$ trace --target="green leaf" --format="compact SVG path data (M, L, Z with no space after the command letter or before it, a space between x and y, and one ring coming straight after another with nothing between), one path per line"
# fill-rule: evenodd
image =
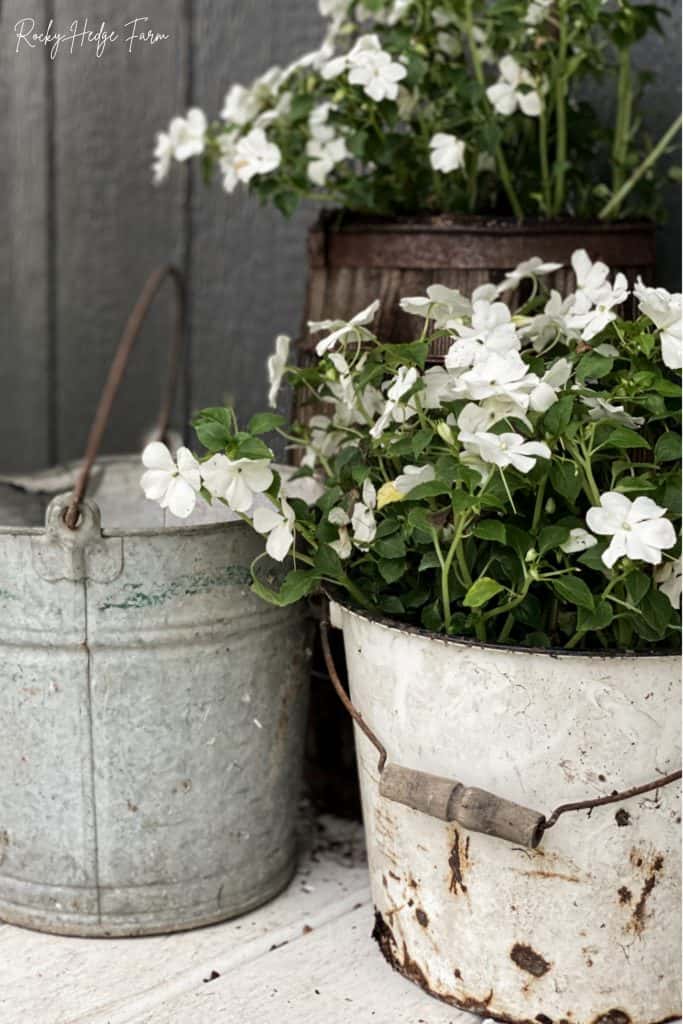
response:
M606 445L617 448L632 449L650 449L650 444L635 431L626 427L621 426L611 431L606 440Z
M240 458L254 460L270 460L273 456L271 449L262 441L245 433L241 433L236 436L238 442L235 457Z
M309 594L316 586L319 581L319 577L316 573L309 571L294 570L287 575L279 591L275 591L268 587L258 579L253 580L251 590L264 601L282 607L293 604Z
M573 504L581 491L582 481L578 468L573 462L557 462L552 463L550 474L550 478L552 486L556 492Z
M543 420L543 425L547 433L553 436L559 436L563 434L571 421L574 407L574 396L565 395L556 402L551 407L546 413Z
M673 432L666 432L660 436L656 444L654 453L656 462L680 461L682 454L681 435Z
M393 559L404 558L406 554L406 548L405 543L401 536L395 535L375 542L372 549L383 559Z
M267 413L259 413L253 416L249 422L247 429L250 434L257 435L262 435L270 432L284 425L286 421L284 417L275 413L265 412Z
M639 570L630 573L626 580L626 587L629 600L634 606L638 607L649 590L651 582L650 577L645 573Z
M491 519L479 521L472 532L474 536L481 539L503 544L507 544L506 531L504 524L497 520Z
M380 599L379 603L380 609L390 615L400 615L405 613L405 608L400 598L394 595L389 595Z
M386 582L390 584L395 582L405 575L406 569L406 564L404 559L380 559L378 563L378 568L381 575Z
M577 622L578 629L582 632L586 632L604 629L608 627L612 621L614 613L609 602L605 600L600 600L593 611L579 607Z
M403 501L421 501L426 499L450 494L451 490L451 486L444 482L436 480L421 484L412 489L405 497Z
M507 544L512 547L522 560L526 557L527 552L533 547L533 542L531 536L520 528L510 524L506 524L506 530Z
M417 341L416 342L405 344L400 343L383 346L386 356L386 361L389 366L398 366L413 363L423 369L425 365L429 350L429 342Z
M412 445L413 453L416 458L428 447L434 437L434 431L430 428L423 428L417 431L412 440Z
M232 418L230 410L224 407L203 409L193 420L193 426L200 442L208 451L213 452L223 451L228 445L232 439Z
M339 579L345 574L341 560L335 551L327 545L322 544L318 549L314 557L315 567L321 576L323 576L334 579Z
M536 542L538 551L542 555L552 549L557 549L569 539L569 527L561 526L550 526L542 529L539 534Z
M588 379L601 379L606 376L612 371L613 365L613 358L600 355L594 352L590 352L584 356L578 363L576 371L576 380L583 382Z
M440 568L440 563L436 551L429 551L424 553L418 567L418 572L421 572L433 569Z
M488 577L483 577L473 583L467 592L463 600L464 606L470 608L479 608L485 604L499 593L504 590L503 586L494 580Z
M645 620L659 637L663 636L673 616L673 609L668 598L658 588L653 588L646 595L640 605L640 610Z
M566 602L591 611L595 608L595 604L593 596L590 590L585 582L576 576L563 576L551 580L551 586L559 598Z

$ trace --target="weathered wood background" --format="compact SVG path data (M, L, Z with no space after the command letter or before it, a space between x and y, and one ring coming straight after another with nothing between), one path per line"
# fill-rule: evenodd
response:
M132 303L151 269L171 259L184 269L190 282L190 388L178 407L190 409L234 399L242 417L263 406L265 391L264 361L277 331L298 331L305 285L305 230L315 212L303 209L290 223L241 194L229 198L177 168L166 186L155 190L149 176L153 133L192 103L216 113L229 83L249 80L273 63L282 63L317 45L322 34L315 0L149 0L142 6L135 0L0 0L0 471L34 469L80 455L112 352ZM163 304L152 315L111 425L108 450L135 450L152 422L162 375L170 315ZM111 45L98 60L93 48L59 53L54 61L41 49L16 51L15 22L31 17L41 29L52 19L63 32L75 19L120 30L128 20L147 15L152 28L172 37L151 48L138 44L131 55L123 44ZM680 4L666 0L675 12L664 36L640 51L640 64L659 73L646 105L652 133L662 131L679 109ZM669 224L660 234L660 282L680 288L679 199L671 195Z

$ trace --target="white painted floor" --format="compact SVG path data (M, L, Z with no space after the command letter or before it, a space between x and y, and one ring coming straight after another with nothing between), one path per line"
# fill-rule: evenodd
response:
M145 939L111 940L60 938L0 924L0 1024L299 1024L481 1024L481 1018L452 1009L428 996L389 969L370 936L373 918L360 826L323 817L315 825L314 835L306 828L299 871L288 890L268 905L243 918L191 932Z

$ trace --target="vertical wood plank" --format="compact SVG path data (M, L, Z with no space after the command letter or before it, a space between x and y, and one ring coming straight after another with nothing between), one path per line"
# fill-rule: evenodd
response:
M153 47L135 43L132 54L122 40L109 46L98 60L94 46L60 53L55 61L55 173L57 268L56 296L57 338L58 447L61 459L80 456L86 435L112 355L125 321L148 275L161 263L182 261L184 246L184 175L182 169L164 189L153 188L150 167L154 135L184 103L186 85L188 42L183 0L166 0L142 10L137 0L102 0L94 11L91 0L55 0L55 22L58 27L78 20L96 29L103 20L124 38L131 32L123 26L134 18L149 14L149 28L171 36ZM170 291L159 298L145 328L111 421L106 450L135 450L154 421L172 321Z
M681 26L682 8L679 0L667 0L659 6L670 11L670 16L662 18L663 35L651 35L636 48L635 63L640 70L653 72L654 80L646 89L642 106L645 124L654 141L660 137L681 111ZM666 190L666 220L657 233L657 283L673 291L681 291L681 186L669 181ZM659 163L655 170L655 174L664 174L670 166L680 166L681 153L680 144L673 153Z
M274 209L263 209L242 190L229 197L223 193L218 182L208 190L199 182L195 183L192 214L192 289L193 399L195 407L235 402L241 422L266 404L265 362L277 332L298 335L303 311L306 277L306 228L318 211L303 208L288 222ZM313 0L252 0L248 5L236 0L196 0L194 32L194 101L216 117L228 87L235 81L247 83L274 64L282 65L319 45L324 31Z
M0 389L0 467L3 471L28 470L46 465L50 455L49 431L50 359L48 253L48 73L46 54L23 47L16 53L15 23L22 17L45 21L45 0L5 0L0 6L0 122L4 139L0 151Z

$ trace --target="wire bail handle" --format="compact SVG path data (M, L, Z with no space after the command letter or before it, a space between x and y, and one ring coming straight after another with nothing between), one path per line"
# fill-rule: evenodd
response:
M169 264L158 269L150 275L128 319L113 359L90 430L83 462L67 508L64 513L64 522L70 530L78 529L80 521L80 507L89 485L91 472L109 422L113 405L123 380L134 345L156 296L167 278L173 281L176 301L174 331L169 353L167 380L154 434L160 440L166 436L171 416L180 372L184 343L186 316L186 289L183 274L177 267Z
M474 787L467 787L461 782L432 775L387 762L387 750L349 698L338 675L329 640L330 621L325 615L320 623L322 647L326 666L335 691L349 714L377 751L380 792L383 797L445 821L456 821L472 831L482 832L533 849L539 845L544 835L564 814L620 802L669 785L681 779L683 773L679 770L642 785L605 796L560 805L548 816Z

